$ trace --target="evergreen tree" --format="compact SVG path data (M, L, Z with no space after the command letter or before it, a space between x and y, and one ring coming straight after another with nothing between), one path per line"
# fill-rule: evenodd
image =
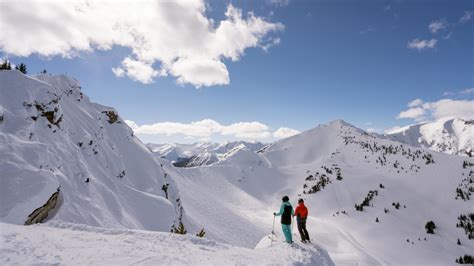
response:
M428 234L434 234L434 230L436 227L435 223L433 221L429 221L425 224L425 228Z
M377 216L375 221L378 223L379 223L379 220Z
M23 74L27 74L27 68L25 64L24 63L20 63L20 65L18 65L14 68L16 69L23 73Z
M458 237L457 244L457 245L461 245L460 239Z
M0 66L0 70L11 70L11 65L9 61L5 59L3 63Z

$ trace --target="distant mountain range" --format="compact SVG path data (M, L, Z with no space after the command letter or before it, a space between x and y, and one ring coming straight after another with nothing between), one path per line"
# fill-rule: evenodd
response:
M474 156L474 120L468 120L456 118L454 119L442 119L432 122L427 122L408 126L386 133L384 136L392 140L397 141L417 147L427 148L435 151L449 154L469 156L470 157Z
M255 152L265 146L265 144L258 142L236 141L220 143L201 142L190 144L180 144L176 143L172 144L147 144L151 151L159 158L167 159L172 162L175 167L193 167L211 165L228 157L228 152L234 152L238 149L246 149Z

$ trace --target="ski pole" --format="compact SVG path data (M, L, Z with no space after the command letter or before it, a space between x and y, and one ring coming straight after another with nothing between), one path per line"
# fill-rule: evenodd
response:
M272 228L272 230L271 235L272 233L271 240L271 247L273 242L274 231L275 217L277 216L274 215L273 223Z
M291 228L291 233L293 233L294 219L294 217L292 217Z

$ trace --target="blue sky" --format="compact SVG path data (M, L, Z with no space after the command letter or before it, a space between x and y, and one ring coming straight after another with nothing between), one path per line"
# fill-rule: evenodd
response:
M242 11L242 19L248 21L250 11L257 18L268 23L266 30L259 28L258 45L243 41L244 51L235 58L221 53L219 59L228 71L228 81L213 72L206 81L191 81L194 74L208 76L201 68L193 73L177 74L171 70L166 75L156 74L144 85L123 62L126 57L140 58L132 52L133 47L116 43L102 50L93 45L89 51L76 47L66 50L52 41L51 46L47 43L50 37L38 36L38 40L46 47L59 47L51 52L33 45L22 50L3 44L1 39L12 38L6 34L0 38L1 57L8 58L14 63L25 62L31 74L46 69L53 74L66 73L80 80L84 91L93 101L116 108L123 118L135 122L138 126L149 125L148 132L144 130L138 135L145 141L152 142L212 140L217 141L243 138L253 140L269 141L278 138L273 135L280 127L288 127L278 137L309 129L319 124L340 118L361 128L382 131L394 127L442 117L448 115L472 118L474 88L474 1L302 1L207 1L202 13L205 18L214 21L216 27L220 21L228 19L225 14L229 6ZM212 134L206 133L186 134L196 128L188 123L211 118L213 123L198 123L199 126L217 128ZM64 31L81 29L81 25L64 25ZM162 61L155 59L151 65L158 73ZM177 13L172 23L178 24L183 13ZM118 77L112 68L129 73ZM442 109L448 103L446 99L450 99L448 114ZM228 47L233 47L242 39L236 38ZM17 34L29 34L24 26ZM218 85L204 86L202 82L210 82ZM254 121L259 124L235 124ZM245 130L257 126L247 135ZM158 38L174 38L173 34ZM49 25L45 20L40 29ZM422 100L406 106L415 99ZM179 81L180 76L188 81ZM151 126L156 123L156 132ZM152 31L143 34L153 35Z

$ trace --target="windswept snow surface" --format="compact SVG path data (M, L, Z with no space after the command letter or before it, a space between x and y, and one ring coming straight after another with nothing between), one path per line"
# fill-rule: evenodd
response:
M469 156L469 154L474 157L474 121L456 118L444 118L436 121L417 124L405 127L389 132L385 135L387 138L414 146L427 148L443 153Z
M334 264L325 250L313 244L290 246L280 241L275 241L271 244L267 236L262 239L260 246L255 249L225 245L212 240L186 235L185 236L166 233L134 230L100 228L81 225L55 222L44 225L22 226L10 224L0 223L0 240L2 244L0 248L0 263L4 265L17 264L25 265L52 264L81 265L87 264L96 265L133 265L137 264L148 265L283 265L287 264L329 266Z

